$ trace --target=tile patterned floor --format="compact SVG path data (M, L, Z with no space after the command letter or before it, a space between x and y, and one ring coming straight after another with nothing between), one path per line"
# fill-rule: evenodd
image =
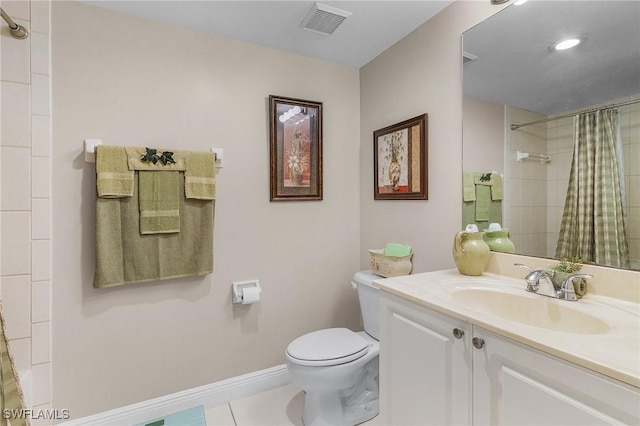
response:
M289 384L255 395L235 400L221 406L205 409L205 414L207 426L302 426L302 409L304 401L304 393L293 384ZM377 417L363 424L367 426L376 426Z

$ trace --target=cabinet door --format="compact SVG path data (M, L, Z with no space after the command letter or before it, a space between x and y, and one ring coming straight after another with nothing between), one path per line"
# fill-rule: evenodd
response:
M640 424L640 397L638 389L569 363L550 355L478 328L474 327L473 336L484 340L484 347L473 350L473 417L475 425L573 425Z
M470 364L469 333L466 324L417 306L384 293L381 303L380 374L380 424L389 425L448 425L455 424L466 425L470 424ZM457 327L459 339L454 336L454 331Z

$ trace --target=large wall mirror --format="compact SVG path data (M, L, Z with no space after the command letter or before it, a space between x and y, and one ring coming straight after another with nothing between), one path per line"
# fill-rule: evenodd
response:
M640 1L558 1L530 0L521 5L511 5L463 34L463 166L466 198L470 177L496 173L502 186L499 196L485 201L491 208L472 207L478 200L463 201L463 226L474 221L482 231L493 221L508 229L518 254L551 258L579 256L599 265L640 270L640 47ZM556 50L554 44L566 39L578 39L579 45L565 50ZM587 240L587 234L594 236L590 244Z

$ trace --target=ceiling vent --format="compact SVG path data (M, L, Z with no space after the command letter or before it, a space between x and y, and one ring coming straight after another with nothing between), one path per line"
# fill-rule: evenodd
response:
M312 8L299 26L305 29L327 35L332 34L344 20L353 13L336 8L318 3L315 3Z
M471 54L467 52L463 51L463 65L476 60L478 59L478 56Z

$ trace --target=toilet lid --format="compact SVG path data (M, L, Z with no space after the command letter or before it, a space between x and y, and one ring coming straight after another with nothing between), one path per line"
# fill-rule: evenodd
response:
M297 338L289 344L287 351L288 355L298 364L305 365L325 366L341 364L349 362L364 356L368 350L368 343L365 339L349 329L343 328L331 328L312 332Z

